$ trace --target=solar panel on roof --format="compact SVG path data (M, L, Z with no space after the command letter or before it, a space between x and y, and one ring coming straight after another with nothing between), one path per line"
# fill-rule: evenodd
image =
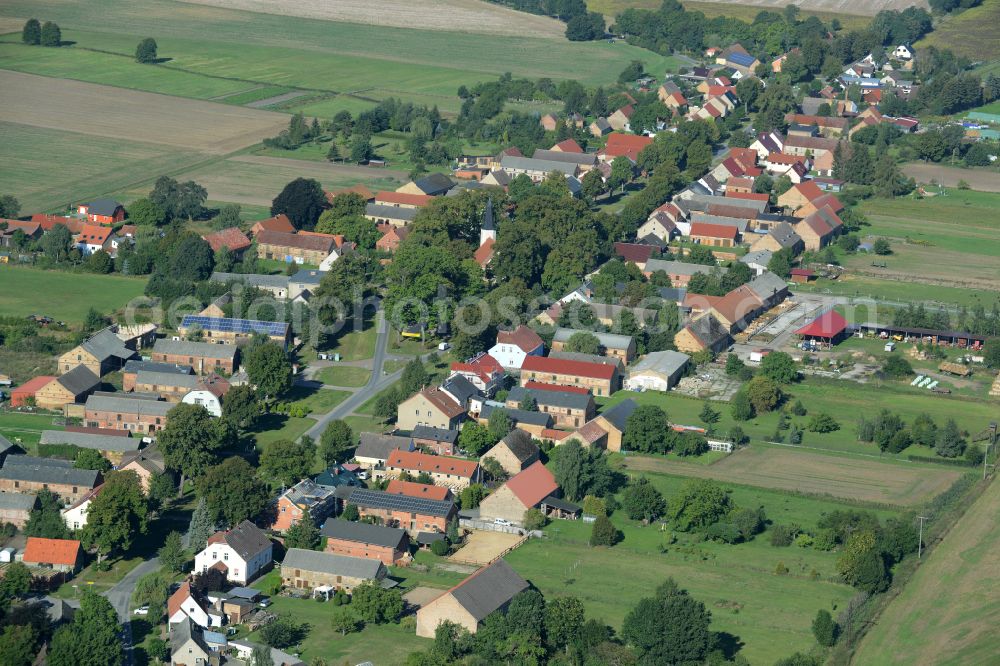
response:
M212 317L200 315L187 315L183 318L181 326L185 328L196 326L204 330L241 334L258 333L276 336L282 336L286 334L288 324L284 322L271 322L255 320Z
M416 513L445 514L453 503L446 501L441 501L362 489L355 489L347 502L365 506L374 506L382 508L391 508L396 510Z

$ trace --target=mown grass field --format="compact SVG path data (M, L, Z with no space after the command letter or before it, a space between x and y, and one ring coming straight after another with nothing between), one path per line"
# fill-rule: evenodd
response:
M61 210L69 204L123 188L139 180L154 179L159 175L197 162L206 157L195 152L148 143L95 136L74 132L0 121L0 136L3 142L4 159L0 166L0 179L6 192L18 197L24 213Z
M959 55L965 56L974 61L995 59L1000 51L1000 32L996 29L1000 18L1000 0L983 0L982 5L940 19L932 32L914 45L919 49L933 46L943 49L948 49Z
M1000 587L1000 524L996 519L1000 498L1000 484L995 480L927 558L899 595L889 605L861 643L853 664L996 664L997 656L995 628L1000 620L1000 606L997 602L997 591Z
M927 501L948 488L962 473L961 469L940 466L882 462L858 457L838 456L783 447L756 445L738 451L711 465L694 464L676 456L656 457L637 456L625 458L626 469L637 472L652 471L717 480L840 498L904 506L915 506Z
M797 650L808 651L815 643L809 626L818 609L825 608L834 614L853 594L853 589L836 581L835 565L837 553L793 546L784 548L770 546L767 531L746 544L728 545L709 542L700 543L680 533L677 543L671 543L671 532L654 525L645 527L618 512L611 519L622 532L625 540L611 548L592 548L587 544L592 526L581 521L553 521L546 529L547 539L533 539L505 557L510 564L546 595L567 594L578 596L584 602L588 617L597 617L619 630L628 610L670 576L712 612L712 630L730 633L745 645L740 652L754 664L769 664ZM845 507L834 502L732 485L731 497L738 506L762 506L770 519L777 524L794 523L811 530L824 512ZM678 490L684 478L651 473L645 475L666 497ZM786 576L774 573L780 562L790 570ZM891 513L877 512L883 519Z
M221 95L245 91L253 86L239 81L229 81L173 69L168 66L153 66L136 63L132 56L94 51L82 47L48 48L29 47L13 40L17 36L6 36L0 46L0 66L7 69L57 78L65 78L126 88L199 99L209 99Z
M964 286L981 289L985 286L1000 289L1000 263L994 259L1000 254L1000 219L996 212L1000 204L1000 194L968 190L946 189L946 195L927 198L870 199L862 204L861 209L872 224L864 228L862 234L890 238L894 254L877 259L887 262L887 268L878 270L917 281L932 280L950 281L950 286ZM871 255L858 255L845 262L848 267L870 269Z
M98 0L85 6L53 0L12 0L0 8L1 16L44 16L61 24L64 39L86 46L131 55L139 38L155 34L161 57L172 59L168 65L195 72L262 83L342 92L375 88L387 91L421 93L454 96L458 85L489 79L509 70L518 76L580 79L587 84L612 82L631 59L643 60L651 72L660 72L673 65L673 60L624 44L576 43L558 39L475 34L342 23L192 5L164 0ZM503 59L478 55L492 53L504 53Z
M325 384L335 386L360 387L365 385L369 380L371 373L369 369L349 366L334 366L321 369L316 375L317 379Z
M875 277L871 274L888 273L897 265L895 259L897 254L904 257L913 246L901 246L894 250L895 254L887 257L875 257L871 255L862 255L842 258L842 262L856 270L863 270L867 274L845 273L836 280L821 278L807 285L796 285L795 291L816 292L874 300L876 309L890 314L891 307L878 308L878 301L912 302L971 307L978 303L990 310L993 303L1000 300L1000 293L990 290L935 285L922 283L918 291L913 287L914 278L894 279ZM872 266L873 261L887 263L887 268L883 269ZM858 315L863 313L859 306Z
M948 418L955 418L960 428L977 434L996 418L996 402L933 394L928 391L909 387L908 381L888 382L878 386L845 380L832 380L810 377L797 384L784 387L792 403L799 398L810 414L805 417L790 417L803 431L811 414L822 412L830 414L840 425L840 430L829 433L803 432L802 446L845 453L880 456L876 444L857 441L855 427L859 416L874 417L881 408L888 408L909 422L924 411L942 425ZM630 398L641 404L655 404L661 406L673 422L691 425L701 425L698 416L705 402L672 393L634 393L620 390L607 400L606 406ZM739 424L752 439L770 441L776 428L779 413L773 412ZM720 413L721 419L716 425L717 432L726 433L735 425L727 403L711 403ZM932 455L929 450L915 445L897 455L902 460L909 454ZM890 453L881 458L893 458Z
M11 442L32 454L37 454L37 447L43 430L62 430L63 426L55 424L55 417L50 415L0 411L0 434L7 438Z
M22 266L0 265L0 312L6 315L25 316L32 314L43 314L73 325L80 324L91 306L105 314L111 314L122 308L132 299L142 295L145 285L145 278L141 278L39 270Z

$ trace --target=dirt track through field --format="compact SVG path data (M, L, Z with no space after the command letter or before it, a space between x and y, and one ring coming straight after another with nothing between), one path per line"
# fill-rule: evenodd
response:
M300 0L293 2L286 0L182 0L191 3L261 13L391 27L451 31L560 39L564 39L565 25L554 19L518 11L479 0L361 0Z
M802 0L794 3L802 9L825 12L873 16L883 10L902 10L911 6L929 8L928 0ZM756 6L779 11L790 3L786 0L754 0L747 2L732 0L699 0L705 2L714 2L722 4L736 4Z
M982 169L965 169L949 167L936 164L916 162L904 164L903 169L905 175L913 178L919 183L928 183L933 179L940 185L948 187L957 187L959 180L964 180L972 190L988 192L1000 192L1000 174Z
M712 465L702 465L681 462L674 458L628 457L625 462L627 469L715 479L721 481L814 494L824 494L851 499L905 506L917 505L944 491L962 474L958 470L888 464L872 459L849 458L789 449L750 447L735 453Z
M226 154L254 144L288 126L288 116L284 114L87 83L0 70L0 88L3 92L3 102L0 106L0 120L37 127L70 131L86 134L162 145L214 154Z

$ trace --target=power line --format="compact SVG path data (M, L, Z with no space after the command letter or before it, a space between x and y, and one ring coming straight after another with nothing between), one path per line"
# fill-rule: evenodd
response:
M928 518L923 516L916 517L920 520L920 524L918 542L918 561L922 556L922 533L924 522Z

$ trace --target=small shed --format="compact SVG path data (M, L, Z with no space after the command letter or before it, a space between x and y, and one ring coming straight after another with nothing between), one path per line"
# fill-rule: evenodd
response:
M792 268L790 272L791 280L792 282L803 283L809 282L815 280L817 276L815 272L809 269L799 268Z

